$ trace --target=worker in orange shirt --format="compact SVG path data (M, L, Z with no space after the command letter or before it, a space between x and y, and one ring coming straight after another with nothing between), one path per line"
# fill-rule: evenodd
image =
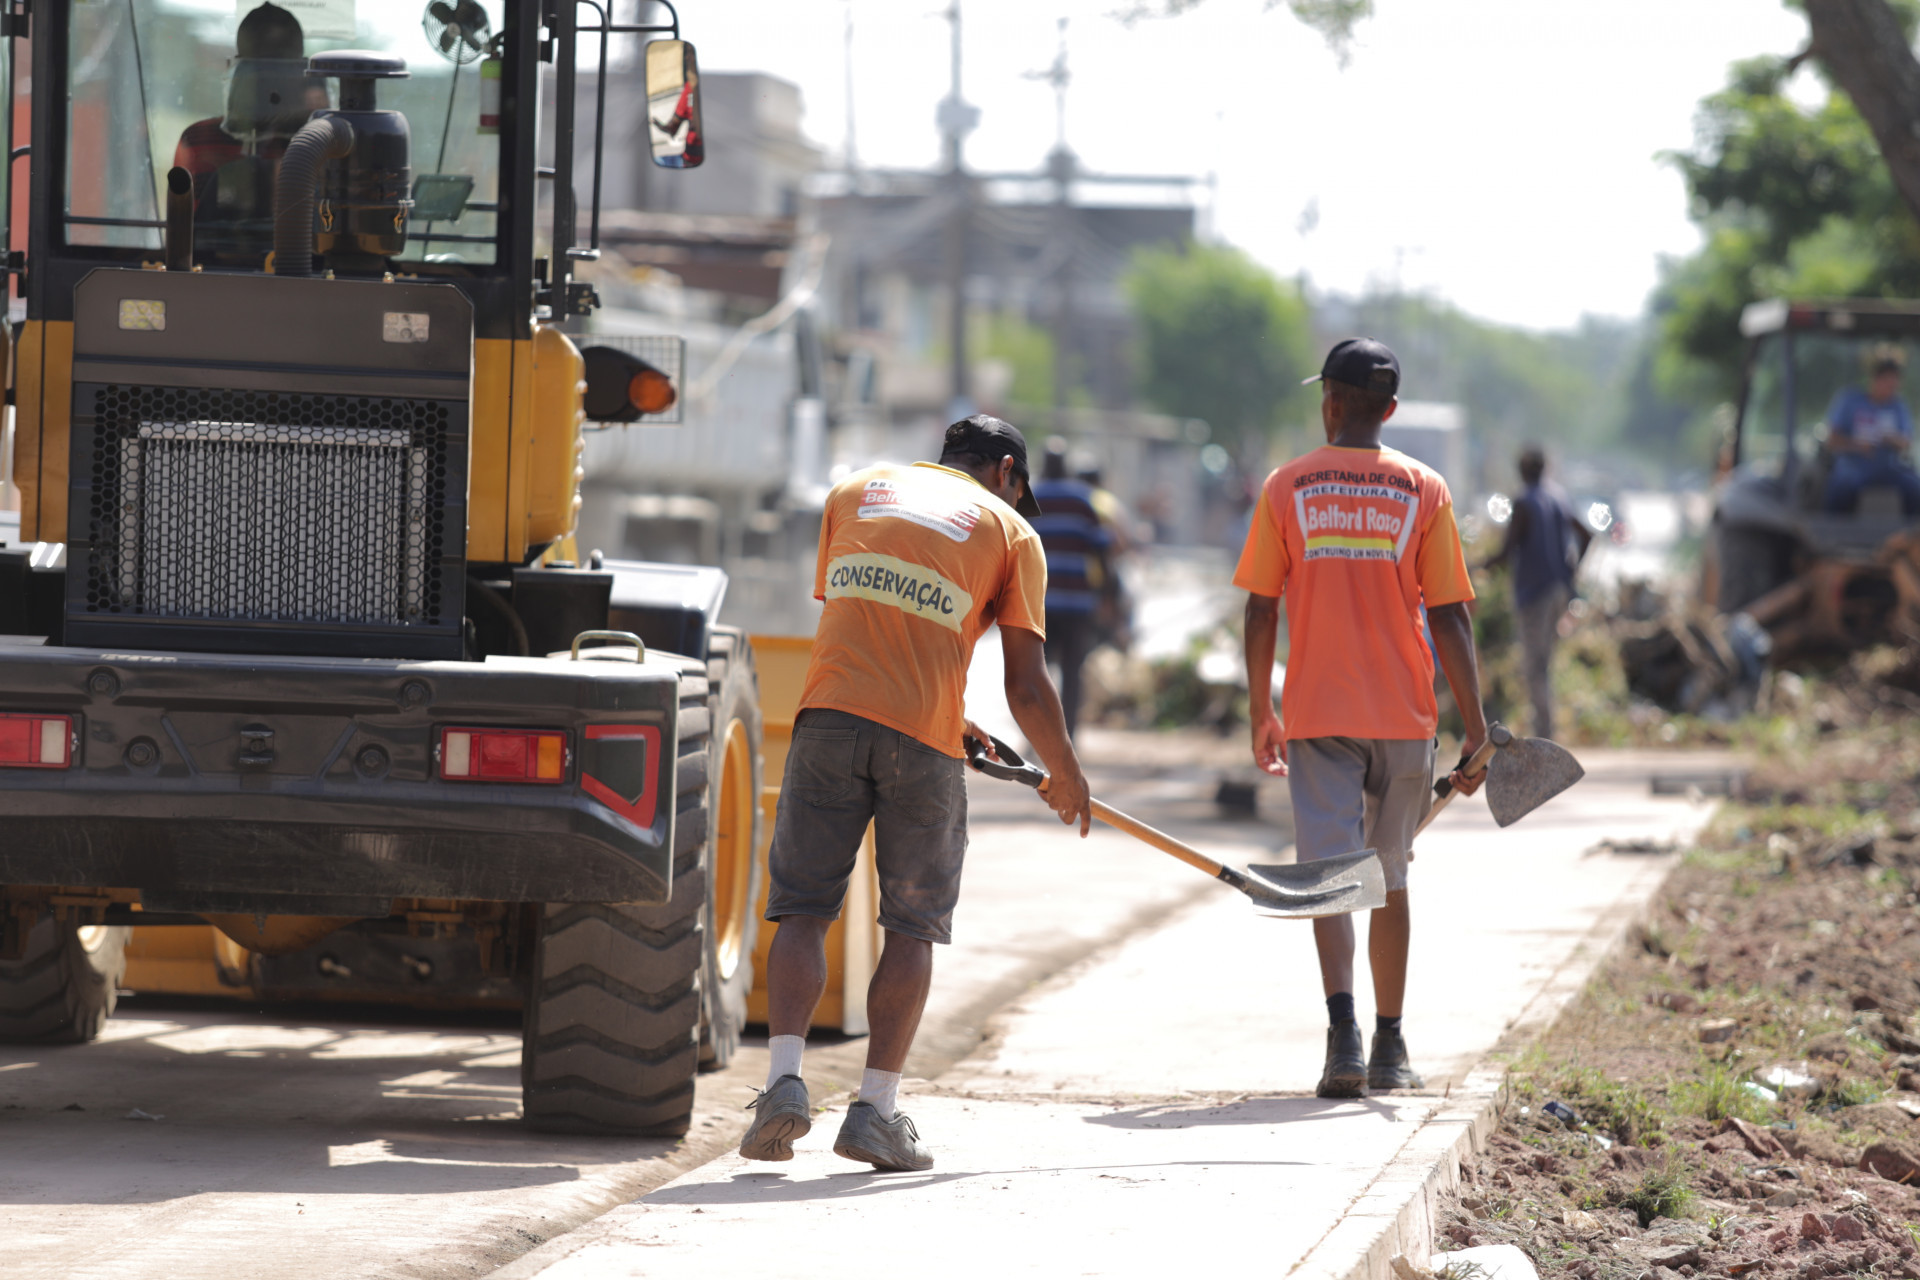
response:
M841 909L864 831L873 823L885 945L868 990L869 1047L861 1088L834 1143L836 1154L885 1169L920 1172L934 1163L911 1121L895 1108L900 1076L929 991L934 943L948 943L967 839L962 737L991 740L964 717L963 692L975 642L990 624L1000 626L1008 707L1052 775L1041 793L1055 812L1086 835L1091 821L1089 794L1045 663L1046 563L1040 540L1026 520L1039 512L1030 487L1024 436L1000 419L978 414L949 426L939 464L871 467L840 482L826 500L814 593L825 602L788 754L769 858L771 886L765 917L779 924L767 960L771 1069L740 1150L750 1160L788 1160L811 1125L810 1099L801 1071L805 1036L827 980L825 936Z
M1468 602L1474 597L1446 483L1431 467L1380 443L1381 426L1394 412L1400 375L1397 359L1383 343L1361 337L1334 346L1319 376L1325 445L1275 470L1263 485L1234 582L1249 592L1245 621L1253 754L1262 770L1289 778L1298 859L1306 862L1375 847L1384 866L1388 903L1370 914L1369 953L1377 1015L1371 1053L1363 1056L1353 997L1354 929L1349 915L1315 919L1314 931L1330 1023L1319 1097L1360 1097L1365 1090L1419 1087L1401 1029L1410 935L1407 878L1413 832L1430 807L1437 711L1428 630L1465 724L1463 762L1487 737ZM1271 687L1281 598L1285 596L1290 646L1279 716L1274 712ZM1475 792L1484 774L1466 777L1457 769L1450 780L1463 795Z

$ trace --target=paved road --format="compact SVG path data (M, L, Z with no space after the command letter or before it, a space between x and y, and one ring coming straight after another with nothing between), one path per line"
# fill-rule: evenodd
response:
M1160 925L1040 986L993 1021L987 1044L934 1081L912 1086L905 1104L940 1157L929 1175L880 1175L832 1156L830 1145L846 1099L836 1098L790 1166L753 1165L730 1154L518 1261L499 1280L646 1277L657 1280L754 1273L774 1258L833 1260L810 1273L846 1280L897 1276L1146 1276L1189 1272L1200 1259L1239 1262L1264 1275L1342 1275L1360 1258L1352 1227L1414 1159L1462 1073L1503 1040L1541 1022L1580 985L1599 948L1662 879L1672 855L1593 852L1601 837L1665 839L1683 835L1706 816L1703 805L1649 795L1647 774L1666 760L1596 755L1589 781L1518 828L1497 832L1480 803L1461 804L1423 839L1416 868L1416 966L1411 985L1409 1039L1431 1086L1422 1092L1335 1103L1312 1098L1325 1028L1307 928L1257 919L1226 894L1205 894Z
M565 1139L525 1132L517 1122L519 1039L515 1019L438 1019L313 1007L269 1010L127 999L99 1044L0 1049L0 1277L272 1277L288 1280L376 1276L463 1277L484 1274L549 1239L664 1184L738 1141L745 1103L765 1077L765 1050L750 1046L730 1071L700 1080L694 1130L686 1142ZM936 991L910 1071L934 1077L974 1051L994 1010L1101 947L1158 923L1218 887L1169 859L1104 830L1085 843L1070 839L1030 791L974 778L974 839L955 946L942 950ZM1210 804L1217 741L1097 736L1101 788L1151 818L1242 862L1263 857L1286 840L1286 822L1220 823ZM863 1040L811 1052L808 1072L823 1088L857 1081ZM128 1120L135 1108L161 1120Z

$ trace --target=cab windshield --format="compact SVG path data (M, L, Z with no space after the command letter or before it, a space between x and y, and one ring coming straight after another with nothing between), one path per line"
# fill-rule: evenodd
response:
M165 175L177 164L193 177L196 249L218 265L259 269L272 247L274 178L288 142L315 109L337 104L339 83L307 75L306 58L333 49L361 49L397 55L407 62L409 77L377 81L378 106L403 112L410 127L414 207L401 260L492 265L496 260L500 156L497 39L504 17L501 0L422 4L367 0L285 0L283 4L228 0L98 0L69 6L65 241L70 245L159 251L163 244Z
M1841 396L1866 394L1872 386L1871 367L1885 355L1892 354L1909 370L1920 369L1920 344L1894 336L1834 333L1816 330L1794 332L1791 344L1792 377L1791 392L1796 454L1809 457L1825 434L1828 416ZM1744 416L1742 450L1745 459L1757 462L1783 459L1787 451L1787 363L1790 349L1781 334L1764 338L1755 363ZM1912 409L1914 402L1910 387L1901 384L1895 394Z

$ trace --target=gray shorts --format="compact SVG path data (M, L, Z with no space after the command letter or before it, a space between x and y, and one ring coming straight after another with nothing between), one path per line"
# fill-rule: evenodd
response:
M1292 740L1287 743L1288 781L1292 803L1297 861L1306 862L1370 848L1378 849L1388 891L1406 889L1413 833L1431 807L1435 747L1431 740L1394 740L1331 737Z
M887 930L935 943L948 943L967 842L967 805L962 760L945 755L897 730L846 712L810 707L797 715L768 856L771 884L764 918L798 915L837 920L869 821L874 825L880 900L879 923Z

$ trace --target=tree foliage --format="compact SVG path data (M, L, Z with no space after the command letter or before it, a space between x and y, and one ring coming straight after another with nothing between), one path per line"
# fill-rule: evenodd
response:
M1357 26L1374 13L1374 0L1265 0L1264 7L1270 10L1284 4L1296 19L1320 34L1337 56L1342 66L1346 66ZM1140 0L1119 14L1123 20L1130 22L1149 17L1172 17L1199 7L1203 0Z
M1179 248L1151 248L1137 252L1124 284L1140 332L1139 368L1142 397L1164 413L1207 420L1218 439L1243 459L1253 461L1287 409L1305 403L1299 379L1319 366L1313 348L1307 307L1297 288L1278 280L1239 249L1195 244Z
M1899 195L1868 127L1845 94L1829 88L1818 105L1802 105L1786 93L1793 60L1761 57L1734 66L1729 86L1701 102L1693 148L1666 156L1682 175L1707 242L1694 256L1667 263L1655 302L1665 342L1661 373L1668 388L1724 399L1737 385L1744 346L1738 330L1739 313L1750 302L1768 296L1914 296L1920 292L1920 226Z

